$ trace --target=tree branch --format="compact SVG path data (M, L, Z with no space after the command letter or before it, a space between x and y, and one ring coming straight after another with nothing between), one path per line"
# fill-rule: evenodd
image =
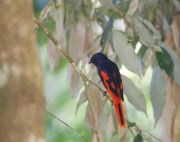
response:
M54 44L58 52L64 55L64 56L69 62L73 67L79 74L85 86L85 90L87 87L87 82L88 82L99 88L102 92L106 92L104 90L88 78L83 72L75 63L73 59L71 58L69 54L67 54L63 48L62 48L60 44L55 38L51 32L49 32L49 31L44 25L44 24L39 21L35 19L34 20L34 21L37 25L46 35ZM90 100L88 95L86 94L90 105L90 109L93 121L94 127L93 126L94 130L95 134L96 134L97 142L102 142L102 137L98 129L95 117L95 114L92 108L92 104Z
M74 61L70 56L64 49L65 48L62 48L60 44L49 30L44 26L44 24L39 21L35 19L34 20L34 21L36 24L45 34L54 44L56 48L59 53L64 55L64 56L69 62L73 67L79 74L85 86L86 89L87 83L89 83L95 86L96 87L104 94L107 92L105 91L98 85L87 77L87 75L85 75L83 71L76 65ZM135 124L135 126L134 126L137 132L142 134L143 138L150 142L151 142L153 138L154 139L160 142L162 141L158 138L154 136L145 130L144 130ZM94 121L94 129L96 136L98 142L102 142L101 140L101 136L97 127L96 120L92 120ZM91 111L92 119L95 119L94 113L92 107L92 103L91 103L89 98L88 95L87 96L90 106Z
M58 121L60 122L70 129L77 134L78 134L79 137L85 141L88 142L88 141L82 134L77 131L67 123L62 120L53 114L46 110L46 113L54 118Z

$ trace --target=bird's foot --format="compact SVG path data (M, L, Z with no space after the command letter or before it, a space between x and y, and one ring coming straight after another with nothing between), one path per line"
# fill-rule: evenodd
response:
M103 96L106 97L107 97L107 91L104 91Z

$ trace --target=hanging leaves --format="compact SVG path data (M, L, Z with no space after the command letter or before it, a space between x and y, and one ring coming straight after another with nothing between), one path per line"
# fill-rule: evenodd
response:
M76 63L78 61L79 57L81 57L83 54L84 47L86 34L86 26L84 21L80 21L74 28L74 29L71 30L70 34L69 49L69 53Z
M144 95L142 93L135 85L131 80L123 75L122 74L122 78L124 90L125 93L127 98L132 105L138 110L144 112L146 114L147 114L146 107L146 103Z
M160 66L155 65L153 69L153 73L151 83L151 87L150 92L151 96L151 100L153 108L155 124L156 125L160 117L161 117L164 105L165 88L165 81L166 83L162 70L158 67Z
M127 38L124 34L119 31L113 31L113 43L116 53L120 59L122 64L123 64L127 67L126 68L135 73L139 75L139 76L141 75L140 72L141 68L140 70L140 60L135 53L135 52L131 44L127 42L129 41L128 40Z

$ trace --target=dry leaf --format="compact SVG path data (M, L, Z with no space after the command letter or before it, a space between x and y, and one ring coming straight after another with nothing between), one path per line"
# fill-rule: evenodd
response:
M69 49L69 53L70 55L74 60L76 63L81 56L82 56L83 52L84 45L85 41L86 30L86 26L84 21L80 21L74 28L74 29L71 30L70 34Z
M80 95L80 97L76 106L76 109L75 114L77 114L80 106L85 102L87 101L87 97L85 93L85 90L83 90Z
M109 139L113 137L113 135L115 132L116 131L114 125L112 115L110 115L106 126L107 126L106 129L106 134L108 139L109 137Z
M175 49L178 53L180 56L180 14L178 15L173 17L173 23L171 24L171 28L172 32L173 40L175 48Z
M179 142L180 136L180 126L179 122L180 118L180 85L179 85L170 79L168 77L166 80L167 84L166 88L167 90L166 101L164 109L162 118L162 122L164 127L163 130L163 134L162 139L163 137L163 142ZM169 48L170 46L171 50L174 49L180 58L180 54L179 50L180 48L178 39L179 40L180 40L179 37L180 30L179 25L179 15L178 15L173 18L172 26L171 24L171 30L167 37L166 37L165 41ZM177 56L176 58L179 60Z
M49 65L51 70L53 71L57 66L59 62L59 54L56 49L54 43L53 44L51 40L48 40L47 50Z
M77 71L73 69L74 68L70 65L69 64L68 75L68 79L70 82L70 90L73 97L77 95L79 93L81 86L82 88L82 83L79 73L77 73Z
M163 133L162 138L163 142L172 142L172 135L173 121L174 117L175 105L172 98L172 90L173 92L171 82L167 80L166 92L167 92L165 99L165 103L163 112L162 117L163 129L162 127Z
M164 107L164 103L165 91L166 83L163 72L159 67L160 66L154 66L153 71L152 79L151 82L150 95L153 108L154 115L154 119L155 121L154 125L155 127L157 123L162 114L163 109Z
M90 85L86 91L87 94L89 98L89 100L92 104L92 108L94 112L96 121L97 121L97 120L100 116L101 115L103 114L103 101L100 95L100 93L99 89L91 85ZM92 127L94 122L93 122L90 110L90 107L88 103L86 114L86 120L90 128L91 127Z
M131 1L127 14L132 16L132 14L133 16L138 8L140 2L138 1L140 0L134 0L132 1Z

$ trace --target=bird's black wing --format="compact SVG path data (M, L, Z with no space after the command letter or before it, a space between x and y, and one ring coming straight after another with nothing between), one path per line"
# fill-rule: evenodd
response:
M102 63L98 65L98 72L102 82L106 89L110 88L109 89L117 96L120 96L122 100L124 100L123 95L123 91L122 82L118 67L117 66L114 62L113 62L107 61L109 62L102 62Z

